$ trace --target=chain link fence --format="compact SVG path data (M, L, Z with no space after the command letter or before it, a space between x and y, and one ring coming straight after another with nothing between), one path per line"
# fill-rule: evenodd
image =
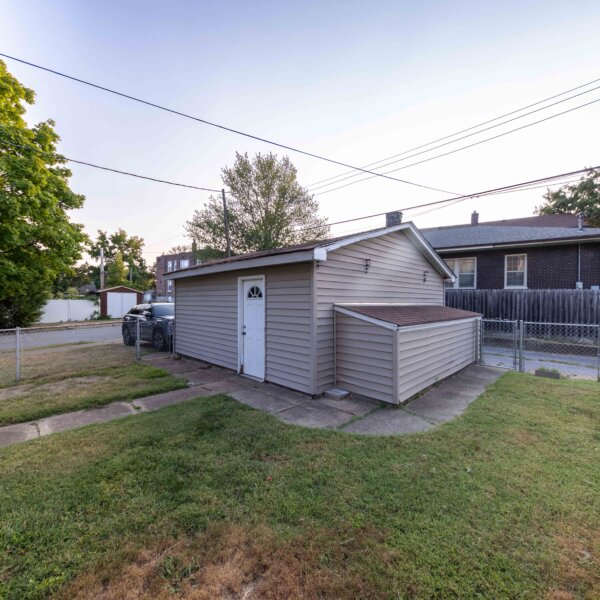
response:
M488 365L525 372L545 371L546 373L600 381L600 325L589 325L482 319L481 323L480 352L481 362Z
M158 325L140 322L122 322L102 322L78 325L43 326L0 330L0 386L7 386L19 382L85 373L100 368L125 365L159 353L171 353L173 349L173 329L171 323Z

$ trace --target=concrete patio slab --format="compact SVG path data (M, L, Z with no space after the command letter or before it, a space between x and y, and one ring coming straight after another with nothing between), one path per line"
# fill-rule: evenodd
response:
M399 435L423 432L431 429L434 425L430 422L418 416L409 413L405 411L400 407L397 408L393 407L384 409L378 410L361 419L357 420L342 428L343 431L367 435L375 435L384 436Z
M22 423L18 424L6 426L0 428L0 447L8 446L16 443L30 440L39 437L38 429L35 423Z
M283 421L290 424L314 428L337 428L350 421L353 417L350 413L334 408L316 400L308 402L277 414L276 416Z
M270 413L279 413L288 409L298 406L299 402L295 400L291 400L283 397L276 397L261 390L251 389L241 389L228 394L234 399L253 408Z
M403 407L408 412L436 423L446 422L458 416L478 397L484 392L486 387L500 376L504 371L488 367L478 366L471 366L458 374L449 378Z
M376 400L358 396L350 395L349 397L340 400L326 397L320 398L312 402L319 402L332 408L346 412L354 416L364 416L371 412L384 406L384 403Z
M153 411L168 406L180 403L197 397L201 397L211 395L211 393L198 386L186 388L135 400L130 403L142 411Z
M99 408L83 410L49 417L37 421L40 436L43 436L96 423L102 423L137 413L131 404L124 402L115 402L115 403Z

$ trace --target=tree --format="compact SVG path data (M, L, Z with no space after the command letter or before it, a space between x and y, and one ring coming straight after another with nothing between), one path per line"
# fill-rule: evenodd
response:
M279 160L275 154L257 154L251 159L245 154L236 153L234 166L222 169L222 182L231 191L227 196L228 219L232 253L236 254L259 250L272 249L287 245L297 244L326 237L328 233L326 220L318 216L318 202L297 182L297 171L287 156ZM199 246L198 254L201 259L214 258L225 255L226 247L223 204L221 196L211 196L202 210L196 210L191 220L186 223L186 232Z
M559 190L553 191L548 190L544 195L545 203L536 209L536 213L541 215L556 214L584 214L588 226L600 227L600 170L592 170L586 177L582 177L579 182L575 184L562 186Z
M102 249L104 253L105 266L107 274L118 253L120 255L120 259L124 266L126 274L125 283L141 290L147 289L153 285L153 273L148 267L143 256L144 239L137 236L129 236L122 228L111 234L99 229L96 241L91 243L89 249L90 256L98 260ZM94 278L98 286L100 285L99 278L99 269L97 266L94 270ZM131 281L127 278L131 269ZM119 271L118 267L115 272Z
M54 130L54 121L48 120L29 128L24 119L27 104L34 104L34 91L25 87L9 73L4 62L0 61L0 328L29 325L37 319L50 293L54 280L62 273L69 271L81 255L82 245L86 240L82 225L71 223L67 211L82 208L84 197L73 192L67 184L71 173L65 166L66 160L55 151L59 137Z
M106 282L107 286L115 286L126 285L128 284L127 275L127 269L124 262L122 253L117 250L108 266Z

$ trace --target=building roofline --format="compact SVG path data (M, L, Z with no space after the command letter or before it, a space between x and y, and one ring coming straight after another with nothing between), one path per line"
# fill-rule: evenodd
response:
M253 253L193 266L180 270L171 272L164 275L165 279L179 279L231 271L309 261L327 261L327 253L352 244L404 230L428 258L439 273L448 278L454 280L454 274L424 237L423 237L411 221L394 226L367 231L332 240L326 240L296 247L288 247L262 253Z
M479 250L487 250L503 248L508 248L551 245L566 245L574 243L588 243L600 241L600 236L597 234L592 234L588 236L576 236L568 238L563 237L555 238L548 238L536 240L505 242L478 244L472 244L460 246L441 246L435 249L438 252L451 252Z

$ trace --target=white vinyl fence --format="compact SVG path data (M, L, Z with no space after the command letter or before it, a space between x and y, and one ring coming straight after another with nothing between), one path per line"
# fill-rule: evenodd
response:
M90 300L80 299L52 299L47 302L43 309L43 313L39 323L56 323L72 321L82 321L89 320L94 314L97 308L94 302Z

